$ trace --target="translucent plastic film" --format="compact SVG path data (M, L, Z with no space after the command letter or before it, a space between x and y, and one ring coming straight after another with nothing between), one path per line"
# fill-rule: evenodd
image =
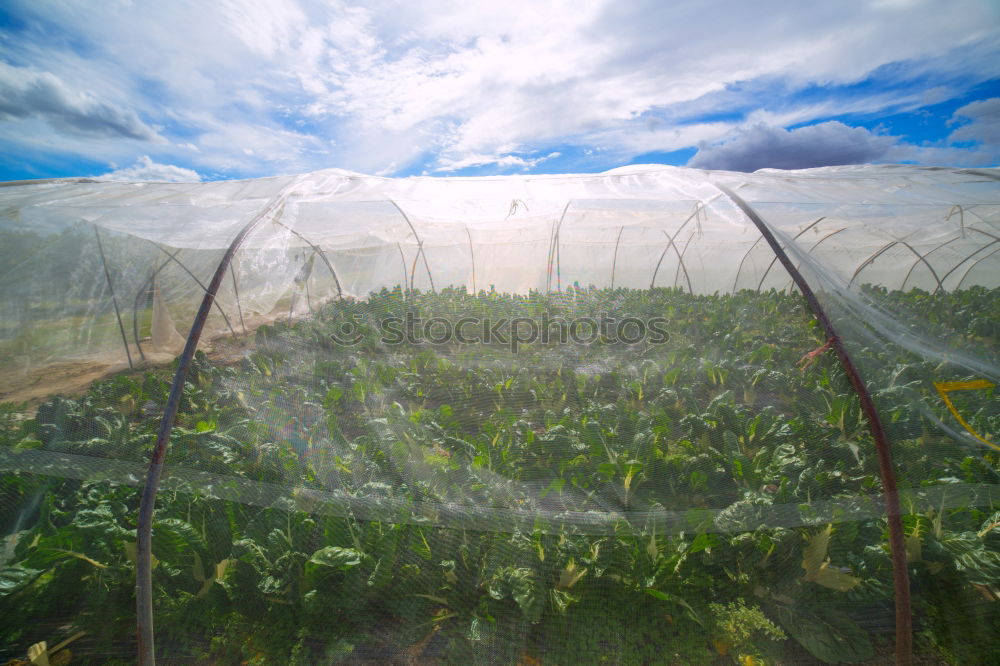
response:
M898 644L886 499L901 505L915 661L986 664L998 653L1000 532L998 477L1000 272L1000 192L996 173L881 166L740 174L635 166L606 174L472 179L383 179L333 171L290 178L190 185L61 182L0 188L5 245L0 356L5 384L0 422L0 516L5 542L0 587L0 657L22 660L42 640L55 658L91 663L135 659L135 528L139 496L180 350L223 254L248 222L267 210L231 257L183 390L153 524L153 592L157 658L203 663L759 664L889 662ZM871 424L831 341L768 240L720 185L751 208L813 291L874 401L892 453L898 496L886 498Z

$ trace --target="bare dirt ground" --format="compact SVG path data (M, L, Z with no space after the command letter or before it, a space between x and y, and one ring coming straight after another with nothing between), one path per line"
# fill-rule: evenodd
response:
M24 406L26 412L33 413L35 408L48 397L55 395L78 395L84 392L92 383L129 370L128 363L123 360L92 359L52 363L32 368L26 371L0 371L0 402L10 402ZM254 333L259 326L273 323L280 315L249 317L246 322L246 335L241 335L234 339L231 335L217 335L208 340L202 340L198 348L205 352L213 362L220 364L234 363L247 354L253 347ZM133 346L132 353L134 372L166 367L177 357L172 354L146 351L144 361Z

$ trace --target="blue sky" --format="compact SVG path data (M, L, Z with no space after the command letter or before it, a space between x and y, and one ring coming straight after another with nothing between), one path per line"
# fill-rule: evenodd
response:
M661 163L715 169L801 168L848 163L909 163L979 167L1000 165L1000 2L978 1L869 0L862 2L670 2L659 0L453 2L417 0L350 3L295 0L188 2L8 0L0 6L0 180L71 176L105 176L141 180L210 180L298 173L333 167L390 176L594 172L635 163Z

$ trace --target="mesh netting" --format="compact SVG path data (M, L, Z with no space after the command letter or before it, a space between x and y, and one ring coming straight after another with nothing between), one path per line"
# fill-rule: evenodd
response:
M1000 172L862 166L742 175L645 166L586 176L390 180L334 171L295 177L191 185L56 181L0 187L0 479L4 553L0 580L0 658L58 663L131 663L137 657L136 565L144 560L138 507L164 414L173 425L155 504L150 563L156 657L167 663L633 664L887 662L990 663L1000 651L1000 492L998 484L1000 285ZM181 354L202 309L204 327L195 354Z

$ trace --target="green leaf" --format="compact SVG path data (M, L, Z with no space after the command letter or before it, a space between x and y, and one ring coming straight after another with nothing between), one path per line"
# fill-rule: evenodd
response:
M957 533L945 532L940 540L940 544L953 558L955 566L972 583L983 585L995 585L1000 578L1000 553L986 549L983 542L976 533L970 532Z
M565 613L569 606L573 603L579 601L579 598L572 595L564 590L554 589L550 591L550 597L554 608L560 613Z
M345 571L361 563L364 556L359 551L349 548L334 547L330 546L321 549L315 552L308 560L310 564L337 569Z
M107 569L108 565L102 563L82 553L74 551L54 548L48 548L44 550L57 554L60 557L71 557L79 559L101 569Z
M343 395L344 391L340 386L332 386L328 391L324 399L324 407L328 408L338 403Z
M207 549L198 530L188 522L179 519L165 518L154 523L152 539L152 550L159 561L174 566L195 567L194 555L196 554L204 560L210 559Z
M874 656L874 648L867 633L844 613L828 605L807 606L803 603L792 606L774 606L776 614L782 627L798 642L815 657L827 663L836 663L867 660Z
M710 552L713 545L715 544L716 540L715 536L704 532L696 535L688 550L688 554L693 554L705 550Z
M515 577L513 581L513 592L512 597L521 609L526 619L531 622L537 622L541 617L543 609L543 600L540 589L535 580L533 574L530 570L522 569L523 575Z
M44 570L39 570L27 568L20 565L15 565L0 569L0 597L8 596L28 586L42 574Z
M551 482L549 486L542 490L540 497L544 499L550 492L560 493L565 485L566 482L565 479L560 478L556 478Z
M497 572L487 585L487 590L491 597L498 600L509 598L513 599L520 608L525 618L530 622L535 622L539 621L544 610L544 598L540 587L537 583L534 573L531 569L525 568L505 567Z
M803 580L821 585L841 592L845 592L861 583L860 579L830 567L827 552L833 527L831 523L823 530L812 535L808 540L808 544L804 550L802 567L805 571Z

